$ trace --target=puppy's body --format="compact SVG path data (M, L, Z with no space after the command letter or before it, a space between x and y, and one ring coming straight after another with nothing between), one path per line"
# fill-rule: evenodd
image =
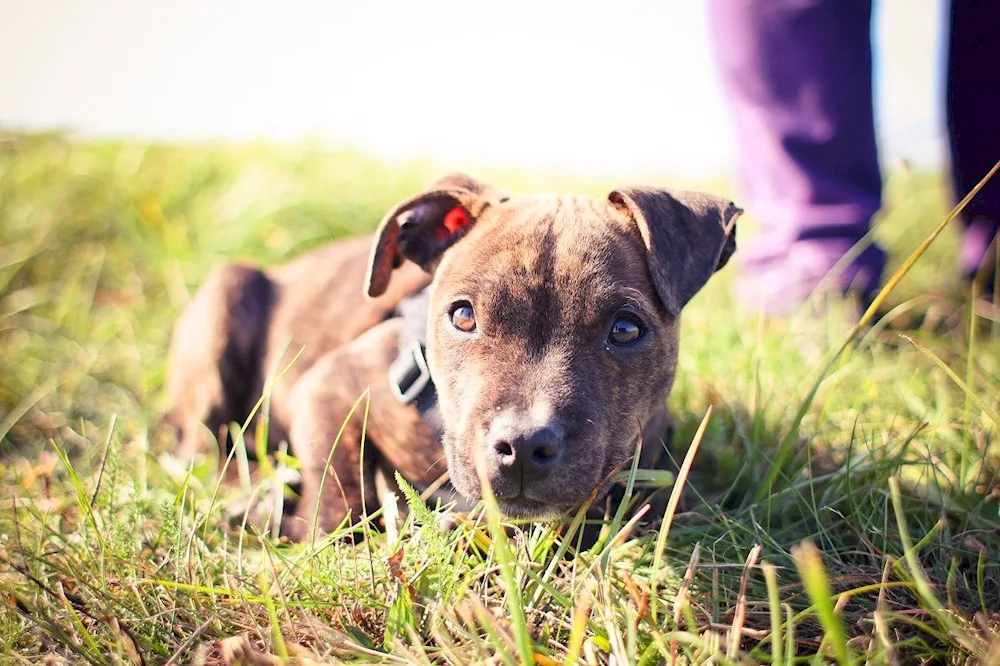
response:
M319 528L326 531L375 503L373 471L379 466L397 470L413 484L427 485L448 469L455 488L467 499L479 499L483 482L489 484L506 514L521 517L550 517L575 508L595 492L606 493L610 474L627 463L642 435L644 456L655 456L666 425L665 399L674 381L680 309L732 252L731 222L739 212L732 204L709 196L644 189L615 191L608 199L547 196L509 199L504 193L457 174L389 211L375 238L336 243L265 273L246 266L227 266L209 279L178 323L171 352L169 389L174 405L170 418L179 430L183 455L203 450L225 422L243 422L264 387L264 378L299 357L271 392L271 444L286 438L302 466L301 501L281 529L295 538L308 535L318 504ZM425 348L443 425L440 439L413 405L398 402L390 386L387 369L400 354L400 302L429 287ZM348 421L349 411L366 389L371 401L362 447L363 408ZM324 481L324 470L334 441L338 442Z
M365 237L328 245L266 272L243 264L226 265L212 273L177 323L170 351L168 391L173 407L168 418L178 433L180 457L187 458L216 448L230 423L243 424L264 392L267 379L281 377L270 389L269 449L275 450L280 440L294 441L293 454L302 462L302 506L314 505L321 471L341 426L359 397L370 388L372 405L365 432L371 442L367 471L374 474L378 451L389 452L383 461L417 485L428 485L446 470L441 447L413 407L402 405L392 396L386 370L398 354L401 322L394 314L399 302L430 284L430 277L413 264L401 268L390 291L372 300L362 292L372 239ZM361 452L361 419L355 418L347 425L332 461L340 482L330 480L320 529L331 530L351 508L357 518L362 506L362 484L358 475ZM297 539L307 534L313 511L287 517L281 531ZM375 506L374 478L365 479L365 506ZM250 426L245 435L251 442L255 428Z

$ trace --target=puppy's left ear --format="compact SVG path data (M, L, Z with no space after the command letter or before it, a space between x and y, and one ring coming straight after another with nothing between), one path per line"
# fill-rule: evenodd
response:
M728 200L699 192L679 191L648 187L629 187L615 190L609 194L609 201L626 212L636 223L646 246L648 267L656 290L663 304L672 315L678 316L682 308L704 285L715 271L723 267L735 251L735 220L743 211Z
M421 193L398 204L386 214L378 228L370 257L365 289L368 296L374 298L384 293L388 286L392 272L406 260L412 261L429 273L433 273L442 255L468 232L484 212L492 206L507 200L508 194L462 173L452 173L438 180Z

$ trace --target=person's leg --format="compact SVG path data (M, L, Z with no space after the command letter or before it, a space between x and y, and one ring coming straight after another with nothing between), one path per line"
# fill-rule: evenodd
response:
M1000 118L995 101L1000 85L1000 4L992 0L957 0L952 2L947 83L947 113L952 159L952 179L956 201L966 196L1000 158ZM984 286L992 290L995 272L993 252L987 253L1000 225L1000 176L995 176L980 192L963 213L965 228L959 260L963 277L972 278L981 264L985 263L986 280Z
M881 181L874 135L870 0L711 0L709 9L715 52L735 121L741 179L748 208L761 225L757 234L740 250L743 271L737 296L749 307L762 302L767 311L780 311L803 301L832 267L869 231L870 219L881 205ZM875 245L868 245L838 279L841 290L853 289L867 296L877 288L885 263L885 253Z

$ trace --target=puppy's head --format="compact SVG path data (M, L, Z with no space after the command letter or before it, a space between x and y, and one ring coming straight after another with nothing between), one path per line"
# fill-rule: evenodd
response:
M373 251L367 292L373 297L385 290L393 268L410 259L434 275L428 318L428 358L445 424L443 440L453 485L470 500L481 497L481 478L489 483L504 513L514 517L551 517L580 505L595 491L606 492L610 473L627 462L646 423L663 405L675 377L680 310L735 251L733 225L740 211L730 202L705 194L639 187L615 190L605 199L547 196L510 198L493 188L457 174L440 181L426 192L400 204L383 219Z

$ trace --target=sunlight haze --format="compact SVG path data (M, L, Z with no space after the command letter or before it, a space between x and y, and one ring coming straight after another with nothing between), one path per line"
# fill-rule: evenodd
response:
M390 158L422 156L457 163L468 160L519 167L558 168L599 173L653 171L692 174L720 173L730 168L733 155L731 128L710 53L705 4L691 1L416 3L394 0L378 3L302 1L275 5L257 0L158 3L117 0L82 2L0 0L0 128L66 128L92 135L181 140L316 140L333 145L352 145ZM885 162L903 157L927 165L941 158L939 32L943 15L939 0L892 0L876 4L878 117Z

